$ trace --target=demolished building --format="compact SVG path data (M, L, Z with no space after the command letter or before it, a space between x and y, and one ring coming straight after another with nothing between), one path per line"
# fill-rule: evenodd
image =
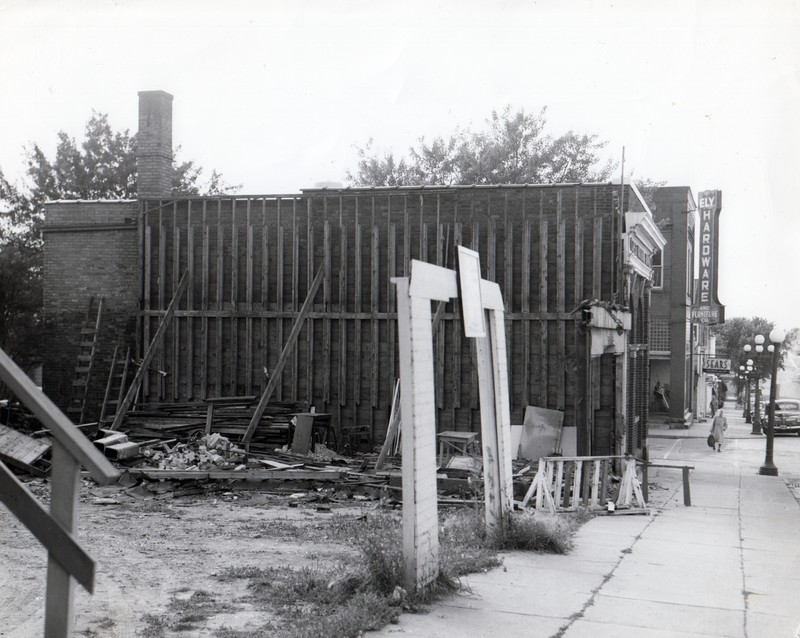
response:
M364 425L374 441L381 442L387 428L398 368L395 290L390 279L408 275L412 258L454 268L456 244L480 252L482 276L499 284L505 301L512 423L521 423L527 405L564 411L564 454L641 454L647 431L649 388L648 338L653 257L665 243L642 196L633 185L620 183L312 189L289 195L182 197L171 194L172 95L150 90L139 95L139 199L123 201L60 201L47 203L44 231L44 312L50 337L43 368L43 388L62 407L75 399L76 368L92 368L80 389L84 419L97 419L107 396L112 352L131 352L132 363L142 359L185 274L189 284L174 304L174 317L144 374L138 398L139 403L204 402L211 398L260 395L267 385L318 271L323 279L275 387L274 400L306 403L329 415L337 429ZM469 342L463 335L458 304L436 307L434 342L438 430L479 431L478 382ZM91 299L102 300L102 316L87 311ZM80 354L89 334L93 340L92 355ZM86 326L96 320L96 335Z

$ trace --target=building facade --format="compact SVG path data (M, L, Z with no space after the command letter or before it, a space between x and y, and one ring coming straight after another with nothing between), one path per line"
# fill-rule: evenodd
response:
M646 438L647 416L650 293L654 256L665 242L639 192L630 184L550 184L546 185L312 189L294 195L173 198L163 175L171 134L171 97L161 92L140 93L140 136L170 137L146 143L149 155L138 169L149 191L136 202L53 202L48 205L45 226L45 315L55 340L44 367L44 389L63 404L74 367L77 337L90 297L103 298L106 319L99 349L106 359L115 346L130 346L139 357L149 344L184 274L190 279L187 291L177 302L175 316L141 387L140 402L202 401L210 397L258 395L283 348L316 273L322 271L322 284L279 382L274 399L305 400L340 424L367 425L378 442L386 430L398 368L394 277L407 276L412 258L454 268L456 244L479 251L483 278L499 283L506 306L512 422L521 423L527 405L563 411L570 454L640 453ZM477 377L471 345L463 335L458 304L436 307L437 327L434 338L437 418L439 430L479 430ZM100 361L90 394L96 401L105 385L109 363Z

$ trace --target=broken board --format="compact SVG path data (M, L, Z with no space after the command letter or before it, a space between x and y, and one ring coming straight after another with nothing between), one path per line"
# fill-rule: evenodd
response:
M0 425L0 459L7 461L18 466L30 466L43 456L51 448L51 441L47 439L35 439L4 425Z

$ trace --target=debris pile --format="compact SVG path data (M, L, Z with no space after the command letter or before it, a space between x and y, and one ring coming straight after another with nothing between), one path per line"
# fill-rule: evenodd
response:
M245 451L234 446L228 438L217 433L213 433L186 443L179 443L171 448L165 443L159 448L147 448L142 451L143 455L153 467L160 469L189 470L205 470L214 468L225 469L245 469Z

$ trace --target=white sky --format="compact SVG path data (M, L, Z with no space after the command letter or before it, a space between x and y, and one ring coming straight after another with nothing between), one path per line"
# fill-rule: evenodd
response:
M230 183L243 183L243 193L288 193L326 181L341 181L357 159L353 146L374 138L378 147L403 152L419 138L449 133L457 126L479 126L492 111L507 104L533 111L547 105L550 134L572 129L606 138L608 155L617 160L626 148L626 173L691 187L694 194L707 189L722 189L719 297L729 317L760 315L786 328L800 327L800 85L800 0L777 0L645 2L641 0L489 2L431 0L427 2L328 1L298 2L147 0L0 0L0 167L11 180L22 177L23 147L34 140L52 154L58 129L79 138L93 108L108 114L112 128L137 131L138 90L164 89L174 95L174 143L183 147L179 158L221 171Z

